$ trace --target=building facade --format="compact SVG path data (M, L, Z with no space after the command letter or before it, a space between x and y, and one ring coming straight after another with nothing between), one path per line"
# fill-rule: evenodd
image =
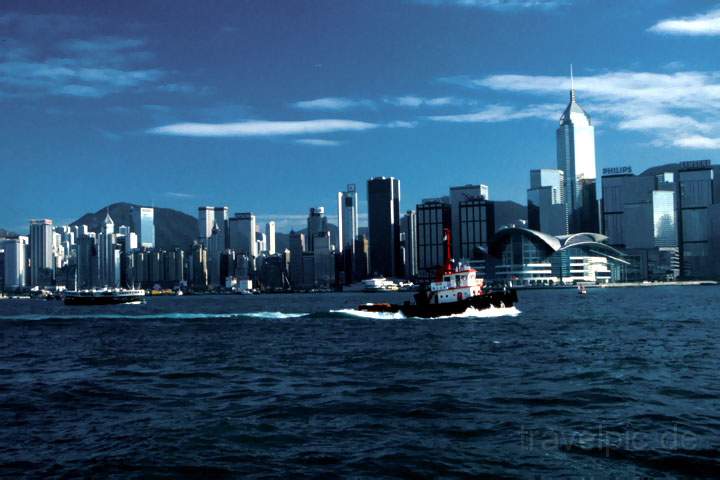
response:
M577 102L574 88L570 90L570 101L561 117L559 126L556 132L557 150L557 169L564 171L564 187L565 213L567 217L568 233L587 232L599 232L596 184L596 168L594 128L588 115Z
M530 187L527 192L528 212L528 227L532 229L555 235L562 235L567 233L568 229L564 190L565 186L563 170L554 169L539 169L530 171Z
M154 208L144 207L138 207L132 206L131 211L134 232L137 234L139 246L146 248L155 248L155 242Z
M230 218L228 224L228 245L230 249L234 250L239 254L245 254L253 258L257 257L256 226L255 214L248 212L243 212L241 213L236 213L234 217Z
M445 262L445 252L444 229L449 229L451 225L451 207L447 198L427 199L416 206L417 236L417 257L418 275L423 278L433 278L438 267L443 266Z
M30 225L29 237L30 247L30 263L31 265L30 278L32 286L51 286L54 280L53 236L53 224L51 219L42 219L40 220L31 220Z
M369 267L372 275L380 275L388 277L403 276L404 268L400 247L400 181L392 177L376 177L369 180L367 185L368 189L369 261Z

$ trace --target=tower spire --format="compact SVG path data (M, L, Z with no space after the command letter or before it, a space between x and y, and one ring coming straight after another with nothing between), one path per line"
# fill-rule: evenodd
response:
M570 83L571 81L570 98L571 102L576 100L574 85L573 65L571 63L570 66Z

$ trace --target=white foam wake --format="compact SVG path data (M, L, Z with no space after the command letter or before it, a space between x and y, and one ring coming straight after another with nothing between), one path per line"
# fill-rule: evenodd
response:
M306 313L285 313L277 311L266 311L262 312L253 312L244 314L244 316L255 318L280 319L299 318L304 317L310 314Z
M407 318L400 312L375 312L362 310L350 309L341 309L339 310L330 310L330 313L334 313L343 315L347 315L362 318L381 320L386 320L403 319Z
M54 319L59 320L108 319L133 320L190 320L213 319L234 319L247 318L278 319L297 318L309 315L309 313L285 313L277 311L262 311L258 312L218 313L184 312L173 312L149 314L138 314L108 313L102 314L94 313L90 313L82 315L72 314L41 314L7 315L0 316L0 320L23 320L38 321Z
M443 319L456 318L493 318L507 316L515 317L522 313L516 306L510 307L497 308L492 306L489 308L479 310L471 307L462 313L431 318ZM330 310L331 313L346 315L362 318L381 320L394 320L408 318L401 312L392 313L390 312L375 312L352 309L341 309L339 310Z
M499 308L491 306L489 308L480 310L470 307L464 312L447 316L437 317L438 318L493 318L506 316L517 317L521 312L516 306Z

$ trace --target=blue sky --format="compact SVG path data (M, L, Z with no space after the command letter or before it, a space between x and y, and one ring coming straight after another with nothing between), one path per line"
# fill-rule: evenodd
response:
M41 2L5 0L0 8L0 180L5 208L0 209L1 227L24 231L29 218L48 217L61 224L112 202L123 201L175 208L196 215L197 205L228 205L232 211L254 211L260 220L277 219L280 231L303 223L309 207L322 204L333 214L335 192L356 182L365 210L365 181L374 175L400 177L403 209L413 208L420 198L443 195L452 184L488 183L491 198L524 201L530 169L555 166L555 127L569 95L568 64L573 63L579 101L595 122L598 168L631 164L636 171L660 163L714 157L720 148L720 4L705 1L477 0L249 1Z

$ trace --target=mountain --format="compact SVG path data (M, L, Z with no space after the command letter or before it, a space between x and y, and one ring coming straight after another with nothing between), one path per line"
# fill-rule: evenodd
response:
M5 238L11 239L13 238L17 238L18 234L14 232L10 231L0 228L0 239Z
M198 223L195 217L173 209L154 207L155 237L156 247L163 249L181 248L187 252L198 235ZM115 224L116 228L122 225L132 226L131 209L140 205L125 203L116 203L102 208L94 213L87 213L75 221L70 225L87 225L90 231L98 232L108 210Z

